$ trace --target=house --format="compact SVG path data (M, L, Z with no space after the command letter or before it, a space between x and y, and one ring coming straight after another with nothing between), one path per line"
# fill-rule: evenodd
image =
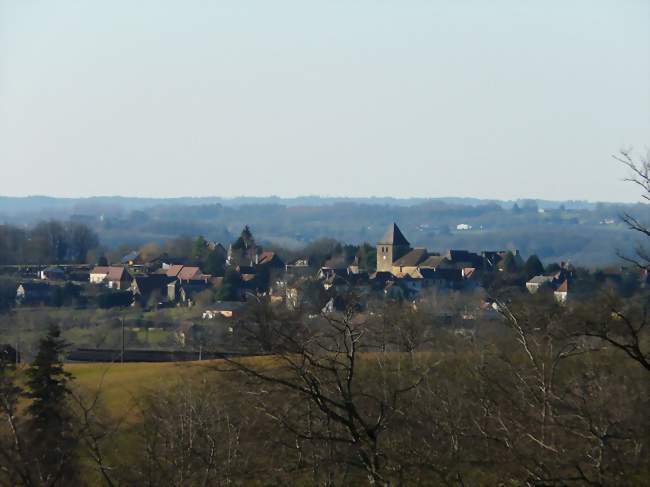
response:
M130 289L133 294L134 302L138 302L142 305L146 305L150 300L154 299L158 301L162 301L167 299L167 287L169 283L175 280L175 279L164 274L152 274L145 276L136 276L133 280Z
M348 272L351 274L359 274L361 271L360 260L358 256L355 256L352 262L347 268Z
M179 264L175 264L168 267L165 271L165 275L168 277L183 280L201 279L203 275L199 268L194 266L187 266Z
M190 281L181 285L181 288L179 298L180 302L189 305L193 305L196 301L196 296L209 289L210 289L210 283L203 281Z
M179 299L180 289L180 281L176 280L168 281L166 291L167 300L173 302L177 301Z
M92 269L89 276L90 283L95 284L106 284L107 288L118 290L124 290L129 288L132 281L132 277L124 267L120 266L97 266Z
M245 307L246 303L235 301L221 301L211 305L209 309L203 312L202 319L214 319L218 317L232 318L242 312Z
M278 257L276 253L269 251L265 251L260 254L256 256L256 266L263 266L270 269L281 269L285 268L284 262Z
M417 271L418 266L426 260L430 256L425 248L417 248L410 251L392 263L391 271L395 276L402 277L406 275L409 275Z
M554 292L554 296L557 301L561 304L566 303L568 296L569 287L569 283L568 279L562 282Z
M486 270L492 270L496 268L498 263L502 258L501 251L484 251L480 253L483 259L483 263Z
M66 275L64 270L58 267L50 266L39 272L39 278L42 280L49 280L53 281L58 280L66 280Z
M118 290L124 290L129 288L132 281L132 277L124 267L110 267L109 273L107 275L106 280L108 288Z
M285 266L285 272L294 276L306 276L311 273L311 263L308 257L302 257L289 262Z
M461 269L466 267L483 268L483 257L476 253L464 250L449 250L445 256L450 266L457 269Z
M465 267L461 269L461 274L464 280L465 279L474 279L477 277L478 273L476 268L474 267Z
M102 284L106 278L108 274L110 267L106 266L95 266L90 272L89 276L89 280L91 284Z
M51 286L45 282L26 282L19 285L16 292L16 302L19 304L44 304L50 301L52 291Z
M446 262L446 257L440 255L436 253L429 253L426 259L419 264L418 263L418 268L423 269L432 269L434 270L444 262Z
M522 268L525 264L520 254L519 250L514 250L510 251L500 251L498 254L501 258L496 266L499 271L505 271L506 257L508 253L512 254L513 258L513 262L516 268Z
M480 254L483 260L484 268L491 271L496 269L502 271L505 263L504 260L506 256L509 252L512 253L516 267L523 267L524 262L520 254L519 250L514 250L510 251L506 250L499 250L497 251L484 251Z
M145 266L150 270L154 270L159 269L165 271L171 267L172 265L185 264L185 259L174 257L166 253L162 253L146 262Z
M178 301L182 303L190 305L193 304L195 296L208 289L212 286L209 280L192 280L186 281L176 280L167 284L167 299L170 301Z
M526 284L526 288L531 294L535 293L541 289L546 287L549 288L553 287L554 281L554 276L538 275L529 280Z
M443 288L461 289L463 287L465 278L464 277L462 269L456 269L452 267L446 268L440 267L436 269L420 268L415 276L416 278L419 277L423 280L423 287L431 287L433 286Z

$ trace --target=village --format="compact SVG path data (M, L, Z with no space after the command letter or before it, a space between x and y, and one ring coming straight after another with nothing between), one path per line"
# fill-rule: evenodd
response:
M330 255L322 262L315 262L308 255L284 262L275 251L266 251L256 243L247 226L237 241L226 247L223 243L203 241L209 258L220 263L221 275L204 273L201 264L163 254L143 262L137 250L125 255L121 262L94 266L48 266L41 269L26 265L21 274L33 278L23 280L17 288L16 301L21 307L65 303L72 295L74 303L88 303L93 295L99 307L139 306L145 309L202 305L206 319L216 314L227 315L240 308L242 302L262 299L294 310L308 305L324 311L333 311L346 305L343 297L353 292L358 303L364 303L371 299L383 299L415 301L426 298L428 292L484 293L483 309L493 305L485 293L496 286L525 288L531 293L550 291L558 302L565 303L569 298L577 272L570 264L562 263L545 266L533 255L526 262L517 250L484 251L479 253L462 250L450 250L444 253L431 252L424 248L413 248L395 222L377 243L375 266L357 255ZM622 282L624 274L620 271L601 272L600 279L616 284ZM509 280L503 276L516 276Z

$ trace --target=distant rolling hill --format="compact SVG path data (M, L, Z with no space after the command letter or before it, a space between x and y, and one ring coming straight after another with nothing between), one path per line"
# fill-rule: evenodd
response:
M619 262L616 252L631 253L639 242L636 235L621 224L620 215L630 213L641 220L650 222L650 212L645 204L629 204L533 200L501 201L466 198L397 199L393 198L335 198L308 196L287 199L278 197L202 198L143 198L121 197L63 198L33 196L24 198L0 197L0 221L17 225L31 225L45 219L73 220L85 223L96 231L105 247L135 248L149 242L159 242L179 236L203 236L227 244L235 238L245 224L249 225L259 241L294 249L320 238L332 238L348 243L376 242L390 222L397 222L413 245L424 246L433 251L444 251L451 248L473 250L518 249L526 256L534 253L546 261L566 260L585 265L604 265Z

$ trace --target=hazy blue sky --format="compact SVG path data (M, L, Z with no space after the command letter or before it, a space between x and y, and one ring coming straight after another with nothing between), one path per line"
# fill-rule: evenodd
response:
M286 1L0 0L0 195L47 194L61 196L110 195L160 196L233 195L466 196L505 198L532 197L553 199L638 200L638 191L620 181L627 173L610 158L621 147L632 146L644 153L650 145L650 4L649 0L574 1L398 0Z

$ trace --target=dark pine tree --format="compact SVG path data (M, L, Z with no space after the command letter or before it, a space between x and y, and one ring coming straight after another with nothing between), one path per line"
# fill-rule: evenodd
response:
M242 231L239 237L233 245L233 248L237 250L246 250L255 247L255 241L251 231L247 224Z
M60 335L60 329L53 324L44 338L40 340L38 352L34 361L27 370L29 397L31 402L27 409L29 418L28 427L32 447L34 463L38 476L44 485L73 485L76 478L77 469L76 452L77 443L74 432L73 417L68 401L70 393L68 383L73 376L63 369L62 356L67 345Z
M241 277L235 269L227 268L225 272L223 283L218 289L216 293L215 298L220 301L229 301L238 300L240 292L241 281Z
M524 267L524 271L528 280L536 276L544 273L544 267L537 255L531 255L527 260Z
M200 234L192 244L192 258L199 260L203 260L208 250L207 243L204 237Z
M207 274L215 276L223 276L225 268L225 257L219 252L215 250L209 252L203 263L202 267L202 271Z
M505 256L504 255L503 268L504 272L511 274L517 272L517 265L514 256L511 252L507 252Z

